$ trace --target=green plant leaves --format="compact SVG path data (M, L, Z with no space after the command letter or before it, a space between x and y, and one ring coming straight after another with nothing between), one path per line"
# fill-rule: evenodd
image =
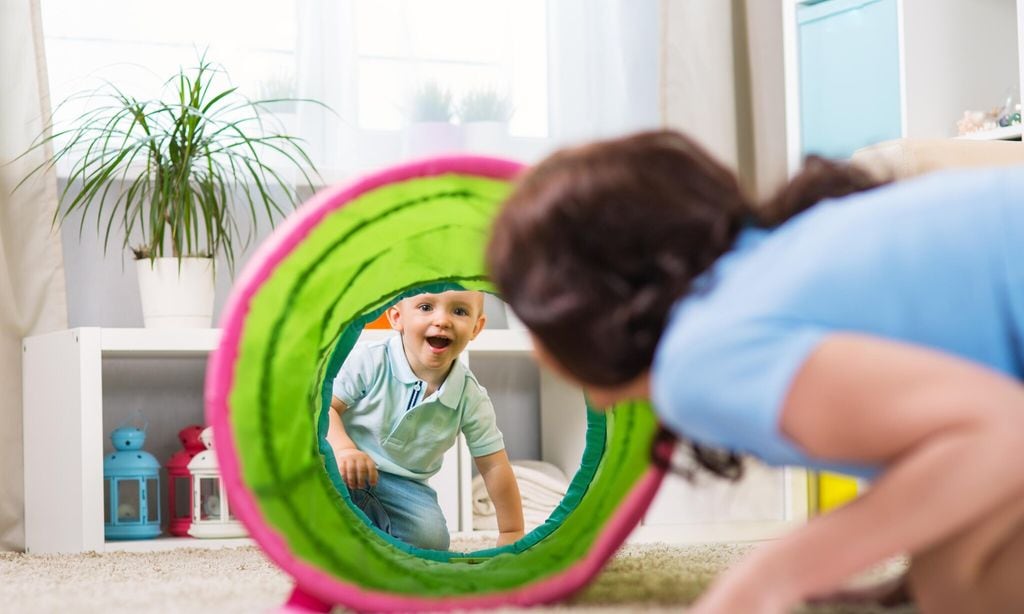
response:
M108 81L93 91L73 96L60 105L84 96L105 98L106 103L80 114L66 130L54 131L52 122L29 150L57 146L51 155L21 181L52 168L61 160L69 161L68 184L61 192L53 223L63 223L72 213L81 212L80 235L86 219L94 219L106 253L115 225L124 229L123 247L132 249L137 258L223 255L232 270L236 253L250 244L260 219L272 224L301 200L296 185L282 177L280 165L297 171L311 192L318 173L300 138L269 131L264 100L249 100L234 86L218 88L215 77L224 71L207 61L204 54L194 68L182 68L165 84L173 90L169 99L138 100ZM313 99L286 99L291 102L305 102L328 108ZM248 220L248 231L243 232L242 220Z
M462 123L484 121L494 121L505 122L509 121L514 113L514 109L511 98L498 92L496 89L485 88L469 92L461 98L458 107L458 114Z

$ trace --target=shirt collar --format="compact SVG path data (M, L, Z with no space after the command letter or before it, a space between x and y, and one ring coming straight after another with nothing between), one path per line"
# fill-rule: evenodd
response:
M391 364L392 371L397 380L405 384L413 384L419 381L408 362L400 334L395 334L388 339L388 353Z
M438 400L444 405L452 409L457 409L462 399L464 393L468 370L460 360L456 360L445 380L442 384L438 396Z
M452 409L457 409L464 393L467 370L464 364L460 360L456 360L445 380L442 384L437 395L437 400L444 405ZM419 381L408 362L400 334L396 334L388 339L388 353L394 377L404 384L411 385Z

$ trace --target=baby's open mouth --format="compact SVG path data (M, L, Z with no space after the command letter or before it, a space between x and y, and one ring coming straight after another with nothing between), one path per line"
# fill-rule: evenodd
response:
M426 337L427 342L434 348L438 349L442 349L447 347L452 343L451 339L444 337L436 336Z

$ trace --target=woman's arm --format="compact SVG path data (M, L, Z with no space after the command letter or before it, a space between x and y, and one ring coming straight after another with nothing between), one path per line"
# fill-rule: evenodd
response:
M375 462L365 453L360 450L346 432L341 416L347 409L346 404L336 397L332 397L327 438L334 451L336 460L341 477L349 488L362 488L376 485L378 478L378 474Z
M883 465L885 471L864 496L841 508L815 519L782 540L763 547L723 576L699 603L699 612L781 612L811 597L833 591L852 575L895 554L920 551L948 537L984 514L1024 493L1024 389L1018 382L964 360L914 346L851 334L838 334L827 339L812 354L796 376L782 410L781 430L811 456L834 461Z
M520 492L505 449L491 454L474 458L476 466L483 479L487 491L495 506L499 535L496 545L501 546L515 542L524 535L524 522Z

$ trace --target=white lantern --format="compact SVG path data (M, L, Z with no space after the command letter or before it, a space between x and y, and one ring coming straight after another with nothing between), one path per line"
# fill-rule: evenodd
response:
M217 461L213 448L212 427L206 427L199 437L206 449L195 456L188 464L188 469L192 476L193 496L192 520L188 533L195 538L228 538L241 537L247 534L243 525L232 515L222 480L219 473Z

